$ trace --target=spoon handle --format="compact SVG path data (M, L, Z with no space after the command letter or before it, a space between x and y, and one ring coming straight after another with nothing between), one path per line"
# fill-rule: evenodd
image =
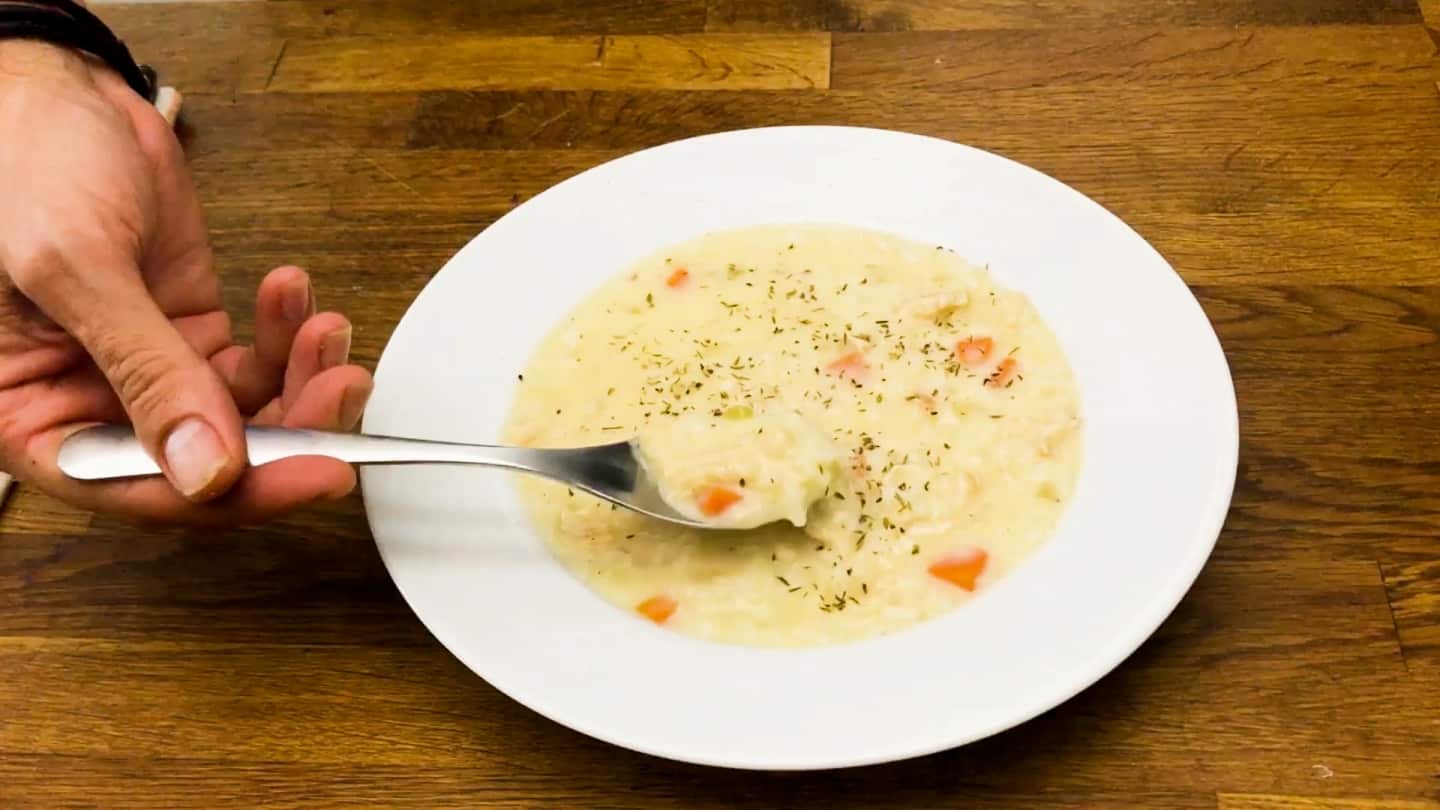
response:
M457 463L510 468L552 474L546 462L553 451L514 447L450 443L360 434L350 434L271 427L248 426L245 430L249 463L256 466L295 456L325 456L356 464ZM63 473L77 480L100 480L160 475L160 470L129 425L103 425L78 431L65 440L59 453L58 464Z

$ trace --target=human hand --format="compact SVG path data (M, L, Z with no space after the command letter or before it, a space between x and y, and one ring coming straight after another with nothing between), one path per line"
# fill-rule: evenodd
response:
M353 468L332 459L299 457L251 469L245 465L244 421L333 430L353 429L373 386L368 372L348 363L351 326L339 313L315 314L310 279L300 268L282 267L266 275L257 292L254 346L236 346L222 302L203 216L179 144L166 120L113 73L75 54L39 42L0 41L0 229L0 467L68 502L137 519L192 523L229 523L263 519L311 502L345 495L356 485ZM84 483L65 478L54 465L60 442L81 425L129 420L169 479Z

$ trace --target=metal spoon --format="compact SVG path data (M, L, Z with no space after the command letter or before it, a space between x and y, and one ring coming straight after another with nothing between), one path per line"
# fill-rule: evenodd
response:
M663 501L657 488L638 461L631 441L572 449L547 449L451 443L380 436L252 426L245 428L249 463L256 466L286 458L300 456L325 456L356 464L407 464L424 463L469 464L522 471L554 479L618 505L655 518L691 527L715 528L679 513ZM57 460L62 473L77 480L101 480L159 475L163 473L128 425L103 425L76 432L64 441Z

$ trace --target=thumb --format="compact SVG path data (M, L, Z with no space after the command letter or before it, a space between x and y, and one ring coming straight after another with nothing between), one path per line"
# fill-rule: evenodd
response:
M15 280L21 291L82 344L118 395L142 442L175 488L192 501L206 501L226 491L244 471L246 454L242 420L230 394L212 368L192 349L151 297L137 269L94 267L78 270L64 261L33 278Z

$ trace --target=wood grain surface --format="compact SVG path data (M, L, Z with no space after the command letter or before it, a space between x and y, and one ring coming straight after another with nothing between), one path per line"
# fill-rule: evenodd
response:
M457 247L517 204L565 177L620 154L687 135L775 123L846 123L906 129L990 148L1060 177L1127 219L1174 264L1215 323L1233 370L1241 413L1241 464L1234 505L1212 561L1174 615L1132 659L1069 703L1016 729L959 750L901 764L825 774L756 775L676 765L608 747L535 716L473 677L425 633L384 574L357 498L261 527L206 534L134 529L18 488L0 517L0 808L322 807L809 808L1217 808L1221 810L1440 810L1440 60L1440 4L1427 0L498 0L480 3L276 1L101 7L137 52L188 94L184 132L234 310L243 327L249 291L268 267L292 261L312 269L324 303L354 316L356 355L372 364L411 299Z

